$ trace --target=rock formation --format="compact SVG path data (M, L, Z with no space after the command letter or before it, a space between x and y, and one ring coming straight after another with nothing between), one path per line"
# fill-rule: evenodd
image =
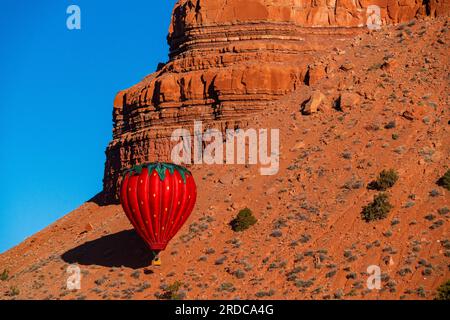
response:
M317 52L330 50L328 43L344 42L363 29L367 20L367 6L379 5L383 24L408 21L419 15L439 15L448 13L450 0L442 0L245 0L179 0L174 9L168 39L170 50L168 63L158 66L158 70L134 86L118 93L114 102L113 119L114 123L113 140L108 146L104 182L105 195L115 197L123 169L144 161L169 160L172 143L170 139L172 131L183 126L191 129L193 120L200 120L207 125L222 129L246 126L246 120L263 108L276 108L274 101L302 86L307 85L326 75L326 67L312 63Z

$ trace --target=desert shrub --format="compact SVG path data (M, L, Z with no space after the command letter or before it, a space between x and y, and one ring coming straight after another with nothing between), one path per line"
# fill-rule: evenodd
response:
M368 71L374 71L380 69L382 67L382 63L376 63L372 65L368 68Z
M434 189L429 192L430 197L437 197L441 194L440 193L438 190Z
M283 236L282 235L282 231L280 230L273 230L270 235L271 237L275 237L275 238Z
M444 300L449 301L450 299L450 280L448 280L440 286L437 290L437 295L435 299L438 300Z
M275 294L275 290L271 289L268 291L260 291L255 294L255 296L259 298L266 297L270 297L274 295Z
M102 277L94 281L95 284L99 286L104 284L107 280L107 277L105 276Z
M436 229L444 225L444 220L438 220L434 222L430 227L430 229L434 230L435 229Z
M311 287L314 283L315 282L315 278L312 278L308 280L298 280L295 282L295 286L299 288L307 288Z
M393 207L389 201L389 196L384 193L380 193L374 197L373 202L364 207L362 211L362 215L363 219L367 222L378 220L385 219L390 211Z
M257 220L254 216L251 210L247 208L245 208L238 213L237 217L230 222L233 231L238 232L243 231L247 229L251 226L255 224Z
M221 257L215 261L215 265L222 265L227 259L227 257L225 256L223 256Z
M222 291L228 292L232 292L236 291L236 289L232 283L228 283L229 282L225 283L222 283L217 290L217 291L224 292Z
M246 274L243 270L239 269L238 269L234 272L233 273L233 274L236 278L241 279L243 279L244 278Z
M387 123L384 127L386 129L392 129L396 127L396 123L395 121L391 121Z
M346 279L353 279L353 280L357 278L357 274L355 272L351 272L346 275Z
M438 180L438 185L445 188L446 189L450 191L450 170L446 170L448 171Z
M8 292L8 296L12 297L15 296L19 295L20 291L19 290L16 286L12 286Z
M8 280L9 276L9 271L6 269L4 269L2 273L0 275L0 279L1 281L5 281Z
M422 275L425 276L430 276L432 273L432 269L430 268L426 268L422 270Z
M166 300L181 300L185 298L185 294L182 292L180 290L183 284L179 281L177 281L172 284L167 286L163 287L164 292L155 296L159 299Z
M372 190L384 191L394 186L397 181L398 181L399 177L397 173L394 169L389 169L391 170L384 170L379 174L378 178L370 183L369 182L368 188Z
M350 152L346 151L343 153L342 152L342 157L347 160L350 160L352 158L352 154Z

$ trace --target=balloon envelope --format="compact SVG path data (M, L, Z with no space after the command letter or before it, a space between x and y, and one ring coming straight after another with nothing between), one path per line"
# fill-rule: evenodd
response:
M121 203L125 213L139 235L147 244L151 250L157 251L164 250L169 242L177 233L189 217L195 205L197 193L194 179L191 173L185 168L177 165L165 163L153 163L137 166L127 171L122 182L120 195Z

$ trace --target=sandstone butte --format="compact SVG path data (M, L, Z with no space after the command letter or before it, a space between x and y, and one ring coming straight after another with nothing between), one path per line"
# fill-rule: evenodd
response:
M167 39L170 47L169 62L159 65L157 71L132 87L118 93L114 102L113 119L114 123L113 138L106 151L107 158L104 179L104 196L115 199L123 170L139 163L158 160L169 160L171 147L170 136L174 129L183 126L192 129L192 120L201 120L208 126L224 130L228 128L245 127L248 118L264 109L278 107L271 103L307 84L313 83L326 74L325 66L313 64L314 57L330 50L339 43L346 43L359 32L366 32L367 6L378 5L381 10L382 24L394 24L408 21L418 16L437 16L449 14L450 1L387 0L346 0L342 1L308 0L180 0L175 5Z
M449 235L450 191L435 183L450 168L449 54L450 36L449 1L376 1L382 10L383 29L372 32L363 27L366 2L276 1L212 1L180 1L176 4L169 33L170 61L138 84L118 94L114 104L114 138L108 148L105 175L105 194L113 199L121 170L139 162L167 158L170 147L169 136L173 128L192 127L192 120L197 119L221 129L238 126L280 129L280 169L278 175L261 177L258 166L221 166L195 165L190 168L200 191L196 207L186 224L161 255L161 267L150 266L150 251L133 230L120 205L105 203L103 197L96 197L0 256L0 299L157 299L179 280L182 284L176 294L191 299L434 299L439 286L450 278L450 240ZM362 210L379 193L366 187L384 170L391 168L398 172L399 180L387 193L393 208L385 219L367 222L361 217ZM229 225L239 211L248 206L259 221L245 232L234 232ZM80 290L67 290L68 266L78 265L82 274ZM380 266L382 284L380 290L369 290L366 285L370 265Z

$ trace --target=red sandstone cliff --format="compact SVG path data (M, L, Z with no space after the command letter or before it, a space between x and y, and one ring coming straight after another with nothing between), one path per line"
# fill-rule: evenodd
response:
M247 0L180 0L175 6L168 37L170 48L170 61L138 84L119 93L115 99L113 117L114 122L113 139L106 151L107 158L104 181L105 195L114 196L123 169L142 162L158 160L168 160L172 144L169 138L174 128L186 125L191 129L194 118L221 129L245 126L248 117L260 112L264 108L276 108L271 103L304 85L315 81L326 73L326 66L312 64L313 59L337 46L345 47L349 40L358 32L366 31L367 7L374 4L380 7L383 24L404 22L420 15L430 15L434 16L448 14L450 1L446 0L378 0L374 1L358 0Z

